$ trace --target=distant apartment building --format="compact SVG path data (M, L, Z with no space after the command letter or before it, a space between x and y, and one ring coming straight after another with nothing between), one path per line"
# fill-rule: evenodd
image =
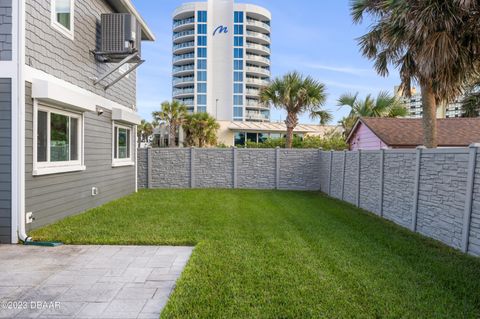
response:
M412 88L411 97L405 97L400 90L397 85L394 89L395 94L400 97L402 101L406 104L409 114L407 117L412 118L421 118L423 114L422 98L421 93L414 87ZM459 97L453 102L437 109L437 118L452 118L461 117L462 115L461 101L463 98L463 96Z
M141 52L142 41L154 41L154 36L130 0L0 0L0 244L28 241L27 231L53 222L66 216L73 215L136 191L136 125L141 122L136 109L136 68L143 63Z
M207 112L219 121L243 121L270 122L270 109L259 103L260 88L268 84L270 79L270 30L271 13L266 9L255 5L245 4L235 4L233 0L210 0L206 2L187 3L177 8L173 15L173 98L186 104L190 112Z

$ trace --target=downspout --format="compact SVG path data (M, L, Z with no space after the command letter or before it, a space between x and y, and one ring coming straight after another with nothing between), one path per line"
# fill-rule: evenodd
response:
M17 209L18 209L18 238L25 243L32 241L32 238L28 236L26 232L25 203L25 84L24 80L25 58L25 0L18 0L18 9L17 38L17 98L18 114L17 118L18 122L18 129L17 133L18 139L17 143L18 165L17 169L18 187Z

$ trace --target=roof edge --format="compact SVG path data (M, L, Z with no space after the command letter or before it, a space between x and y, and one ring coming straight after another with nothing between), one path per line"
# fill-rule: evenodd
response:
M140 24L142 29L142 40L151 41L155 41L155 35L150 29L147 24L138 11L134 6L130 0L106 0L113 8L119 12L124 13L129 13L133 15Z

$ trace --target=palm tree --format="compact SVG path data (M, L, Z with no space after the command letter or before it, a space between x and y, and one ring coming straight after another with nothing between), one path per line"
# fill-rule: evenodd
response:
M145 120L142 120L140 125L137 126L137 134L138 148L142 147L141 146L141 142L144 141L148 140L148 136L149 138L153 133L153 128L152 124Z
M176 143L175 141L178 129L183 122L187 114L187 107L183 104L176 100L172 102L166 101L161 104L162 111L153 112L153 118L157 121L162 121L166 122L169 128L169 147L175 147Z
M310 115L310 118L313 120L319 119L320 125L326 125L333 120L333 116L331 112L328 110L321 110L317 111L312 111Z
M349 93L341 95L338 101L338 106L347 106L351 108L350 116L355 118L362 117L403 117L409 114L403 102L402 102L396 97L391 95L387 92L381 91L375 100L370 94L363 100L358 99L358 93L354 94Z
M183 123L182 127L186 135L186 142L187 146L197 146L201 148L210 145L215 145L217 142L217 132L220 127L216 120L207 113L195 113L186 117Z
M407 96L411 95L411 82L418 82L422 91L424 138L424 146L431 148L437 147L436 118L437 106L453 100L460 95L466 83L478 70L478 55L480 44L480 29L479 25L480 5L479 1L453 0L392 1L388 0L352 0L351 12L354 23L361 23L365 15L370 15L373 20L369 32L358 39L363 55L375 62L374 66L380 75L385 76L389 75L389 64L400 70L401 87Z
M305 77L297 72L292 72L285 75L281 78L276 78L266 87L261 90L260 96L261 102L267 105L272 103L275 107L284 109L287 113L287 118L285 122L287 127L286 147L291 149L293 138L293 130L298 124L298 116L306 112L312 113L321 111L321 107L326 101L325 85L319 82L310 77Z
M358 118L359 117L353 116L346 116L348 117L343 117L339 122L339 124L343 127L344 131L343 133L345 138L349 135Z

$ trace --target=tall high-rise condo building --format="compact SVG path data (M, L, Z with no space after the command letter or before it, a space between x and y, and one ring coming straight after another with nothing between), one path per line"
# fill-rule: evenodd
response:
M220 121L247 121L270 122L270 110L259 102L259 93L261 88L270 82L270 50L271 15L269 11L259 6L247 4L235 4L233 0L210 0L206 2L187 3L177 8L173 15L173 98L186 104L190 112L207 112Z

